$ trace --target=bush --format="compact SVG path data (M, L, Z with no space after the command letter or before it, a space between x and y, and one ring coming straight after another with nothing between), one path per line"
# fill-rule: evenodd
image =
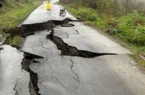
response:
M81 8L73 9L73 12L74 10L76 15L86 19L87 20L96 20L97 16L97 12L95 12L95 10L89 8L79 7Z
M122 39L126 40L131 43L133 43L139 45L145 45L145 26L144 28L145 22L145 17L144 17L139 13L136 11L133 12L128 14L124 16L119 18L118 21L119 22L117 26L117 28L122 32L119 32L118 37L122 38Z
M102 28L106 27L107 23L106 24L105 17L104 19L102 15L102 17L97 14L99 13L95 10L90 8L84 7L79 7L75 8L77 7L72 7L74 5L69 5L67 6L71 6L71 8L66 6L68 10L76 16L80 17L88 23L86 24L89 24L100 27L101 28Z
M20 48L22 40L22 37L21 37L17 35L17 36L9 38L8 41L9 45L10 45L14 47Z
M92 21L96 21L98 17L97 14L90 14L87 16L87 20Z

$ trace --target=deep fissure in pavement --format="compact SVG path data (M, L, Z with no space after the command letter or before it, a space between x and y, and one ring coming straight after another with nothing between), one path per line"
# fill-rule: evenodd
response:
M9 28L5 28L1 30L5 32L5 33L9 33L10 34L10 38L11 37L18 35L21 35L19 36L25 37L33 34L37 31L48 30L50 30L53 26L54 25L52 21L47 21L49 22L39 23L33 24L29 24L23 25L19 27Z
M56 44L57 47L60 51L61 49L61 55L70 56L77 56L87 58L93 58L98 56L109 55L117 55L113 53L96 53L88 51L80 50L79 51L76 47L70 46L64 42L61 38L54 35L54 31L53 31L49 34L51 35L47 35L46 38L51 40L54 44ZM39 91L38 82L38 77L37 73L33 72L30 68L31 67L29 67L32 62L34 62L34 58L43 58L42 56L31 54L27 52L23 51L21 52L24 52L24 58L22 64L22 68L27 71L30 75L29 90L31 95L40 95ZM26 25L27 28L23 30L26 31L28 29L32 30L27 32L26 33L26 34L22 36L27 36L31 34L31 32L33 33L37 30L38 31L40 29L40 30L47 29L49 31L51 29L53 30L52 26L54 27L53 25L57 25L52 23L51 23L47 24L49 23L42 25L41 23L41 28L37 29L36 29L37 23L36 25L32 25L28 26ZM76 76L75 80L76 79L79 83L79 78L77 74L73 70L73 62L70 60L72 62L71 67L71 69ZM61 82L59 82L60 81L56 79L58 78L53 77L57 80L61 85ZM63 85L62 86L65 88ZM50 25L48 24L52 24ZM34 27L34 31L33 29ZM39 24L38 25L39 27ZM43 26L45 27L42 27Z
M54 31L52 28L52 32L48 35L47 34L46 38L51 40L54 44L56 44L57 47L60 51L61 49L61 55L70 56L77 56L87 58L92 58L100 56L109 55L118 55L114 53L98 53L82 50L78 50L76 47L70 46L63 41L60 37L54 35Z
M52 21L48 21L48 22L33 24L23 25L19 27L9 28L5 28L1 30L8 35L6 38L6 39L3 44L8 44L8 45L13 43L10 42L14 42L10 40L12 40L17 36L21 36L23 39L28 36L30 35L34 35L36 33L34 32L39 32L45 30L49 31L54 25ZM12 45L12 46L18 49L19 49L23 46L21 45L22 43L14 45ZM20 41L22 42L24 41Z
M25 56L22 62L22 68L27 71L30 75L29 89L30 94L33 95L42 95L39 93L38 82L38 77L37 73L33 72L30 68L31 67L29 67L31 63L32 63L34 59L33 55L29 54L31 55L24 54Z

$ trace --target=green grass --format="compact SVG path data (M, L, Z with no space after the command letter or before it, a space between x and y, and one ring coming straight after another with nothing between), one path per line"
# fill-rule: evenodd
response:
M1 11L5 11L4 10L7 12L0 12L2 13L4 14L0 14L0 27L5 28L12 28L16 26L22 22L26 16L28 16L29 13L33 10L34 10L34 9L36 6L30 3L26 4L22 4L24 5L18 7L14 7L10 9L11 8L6 9L6 8Z
M134 11L130 13L121 15L122 16L113 16L111 15L98 13L98 11L90 8L80 6L70 5L64 5L66 8L68 10L74 15L78 17L81 17L84 21L86 23L92 26L100 28L101 30L106 32L108 34L112 36L116 39L121 41L122 42L126 44L125 46L131 50L134 55L134 57L141 66L145 67L145 62L140 58L139 57L139 52L145 52L145 17L140 13L136 11Z
M10 5L6 5L2 8L0 10L0 34L5 35L7 34L3 32L2 29L2 28L6 28L7 30L13 28L17 27L33 10L39 5L40 5L42 1L33 1L33 3L31 2L26 3L22 2L21 3L17 3L16 6ZM10 37L8 40L9 45L17 47L19 47L20 44L22 39L20 36L16 35L15 37Z
M67 6L65 6L69 11L75 15L75 16L80 17L87 23L91 25L94 25L101 28L105 28L106 24L107 24L104 17L102 15L101 17L99 13L98 15L98 12L90 8L82 7L78 7L80 8L76 7L78 8L73 7L73 5L71 5ZM71 6L72 7L68 7L70 6Z
M117 28L119 33L117 34L119 38L120 37L122 39L124 39L129 42L137 45L144 46L145 46L145 17L144 17L136 11L132 12L134 13L130 13L125 16L119 18L118 20L118 24L116 28Z
M23 38L18 35L14 36L13 38L9 38L8 41L9 45L13 46L14 47L20 48L22 44Z

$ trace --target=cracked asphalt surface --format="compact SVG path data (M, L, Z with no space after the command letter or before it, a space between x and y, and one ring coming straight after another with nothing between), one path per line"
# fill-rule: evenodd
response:
M77 19L67 12L66 16L64 17L60 16L60 9L61 9L65 8L59 5L51 4L51 11L48 12L48 10L46 10L46 2L44 2L44 3L31 13L29 16L21 25L27 25L31 24L42 23L50 21L54 20L52 21L60 21L66 19L66 17L72 20L77 20ZM52 2L54 3L53 0Z
M59 37L56 41L62 46L68 45L76 48L85 52L87 51L91 52L100 53L114 53L117 55L106 55L93 57L93 58L69 55L69 52L67 55L63 55L61 50L57 44L53 42L54 39L47 38L48 35L50 35L52 31L48 31L46 30L37 32L33 35L27 36L24 44L22 48L22 52L23 51L45 57L43 58L34 58L29 66L32 71L37 74L38 79L38 83L36 84L39 88L38 93L41 95L145 95L145 75L136 67L136 63L128 55L132 53L127 49L123 47L101 34L96 30L87 26L80 22L72 22L76 26L72 27L62 27L58 26L54 27L54 36ZM5 45L4 48L4 50L0 51L0 95L38 95L30 93L29 88L30 77L29 72L23 71L21 64L23 57L24 59L23 53L9 46ZM42 10L45 8L44 4L39 7L25 20L23 24L28 24L44 22L52 19L51 18L47 19L41 17L42 14L47 17L49 15L45 15L45 12L41 14ZM40 16L36 15L37 20L36 21L29 19L34 17L38 12ZM51 7L56 9L58 11L60 7ZM70 18L67 15L63 18ZM60 39L63 41L61 43ZM73 49L71 50L75 53ZM58 20L62 20L61 18ZM45 19L41 21L41 19Z
M29 73L28 73L24 70L22 70L21 64L23 57L23 53L14 48L11 48L13 47L7 45L3 45L4 50L0 51L0 95L30 95L29 90L29 84L30 78Z

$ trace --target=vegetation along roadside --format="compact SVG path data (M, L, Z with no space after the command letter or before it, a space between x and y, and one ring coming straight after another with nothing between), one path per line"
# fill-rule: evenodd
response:
M8 1L10 0L3 0L3 7L0 8L0 41L2 41L5 37L9 36L9 34L4 32L4 30L10 31L11 33L11 29L13 30L28 16L37 6L41 4L42 1L40 0L14 0ZM23 39L23 38L18 35L14 35L16 36L10 37L9 38L7 41L8 44L12 46L18 47L19 48Z

